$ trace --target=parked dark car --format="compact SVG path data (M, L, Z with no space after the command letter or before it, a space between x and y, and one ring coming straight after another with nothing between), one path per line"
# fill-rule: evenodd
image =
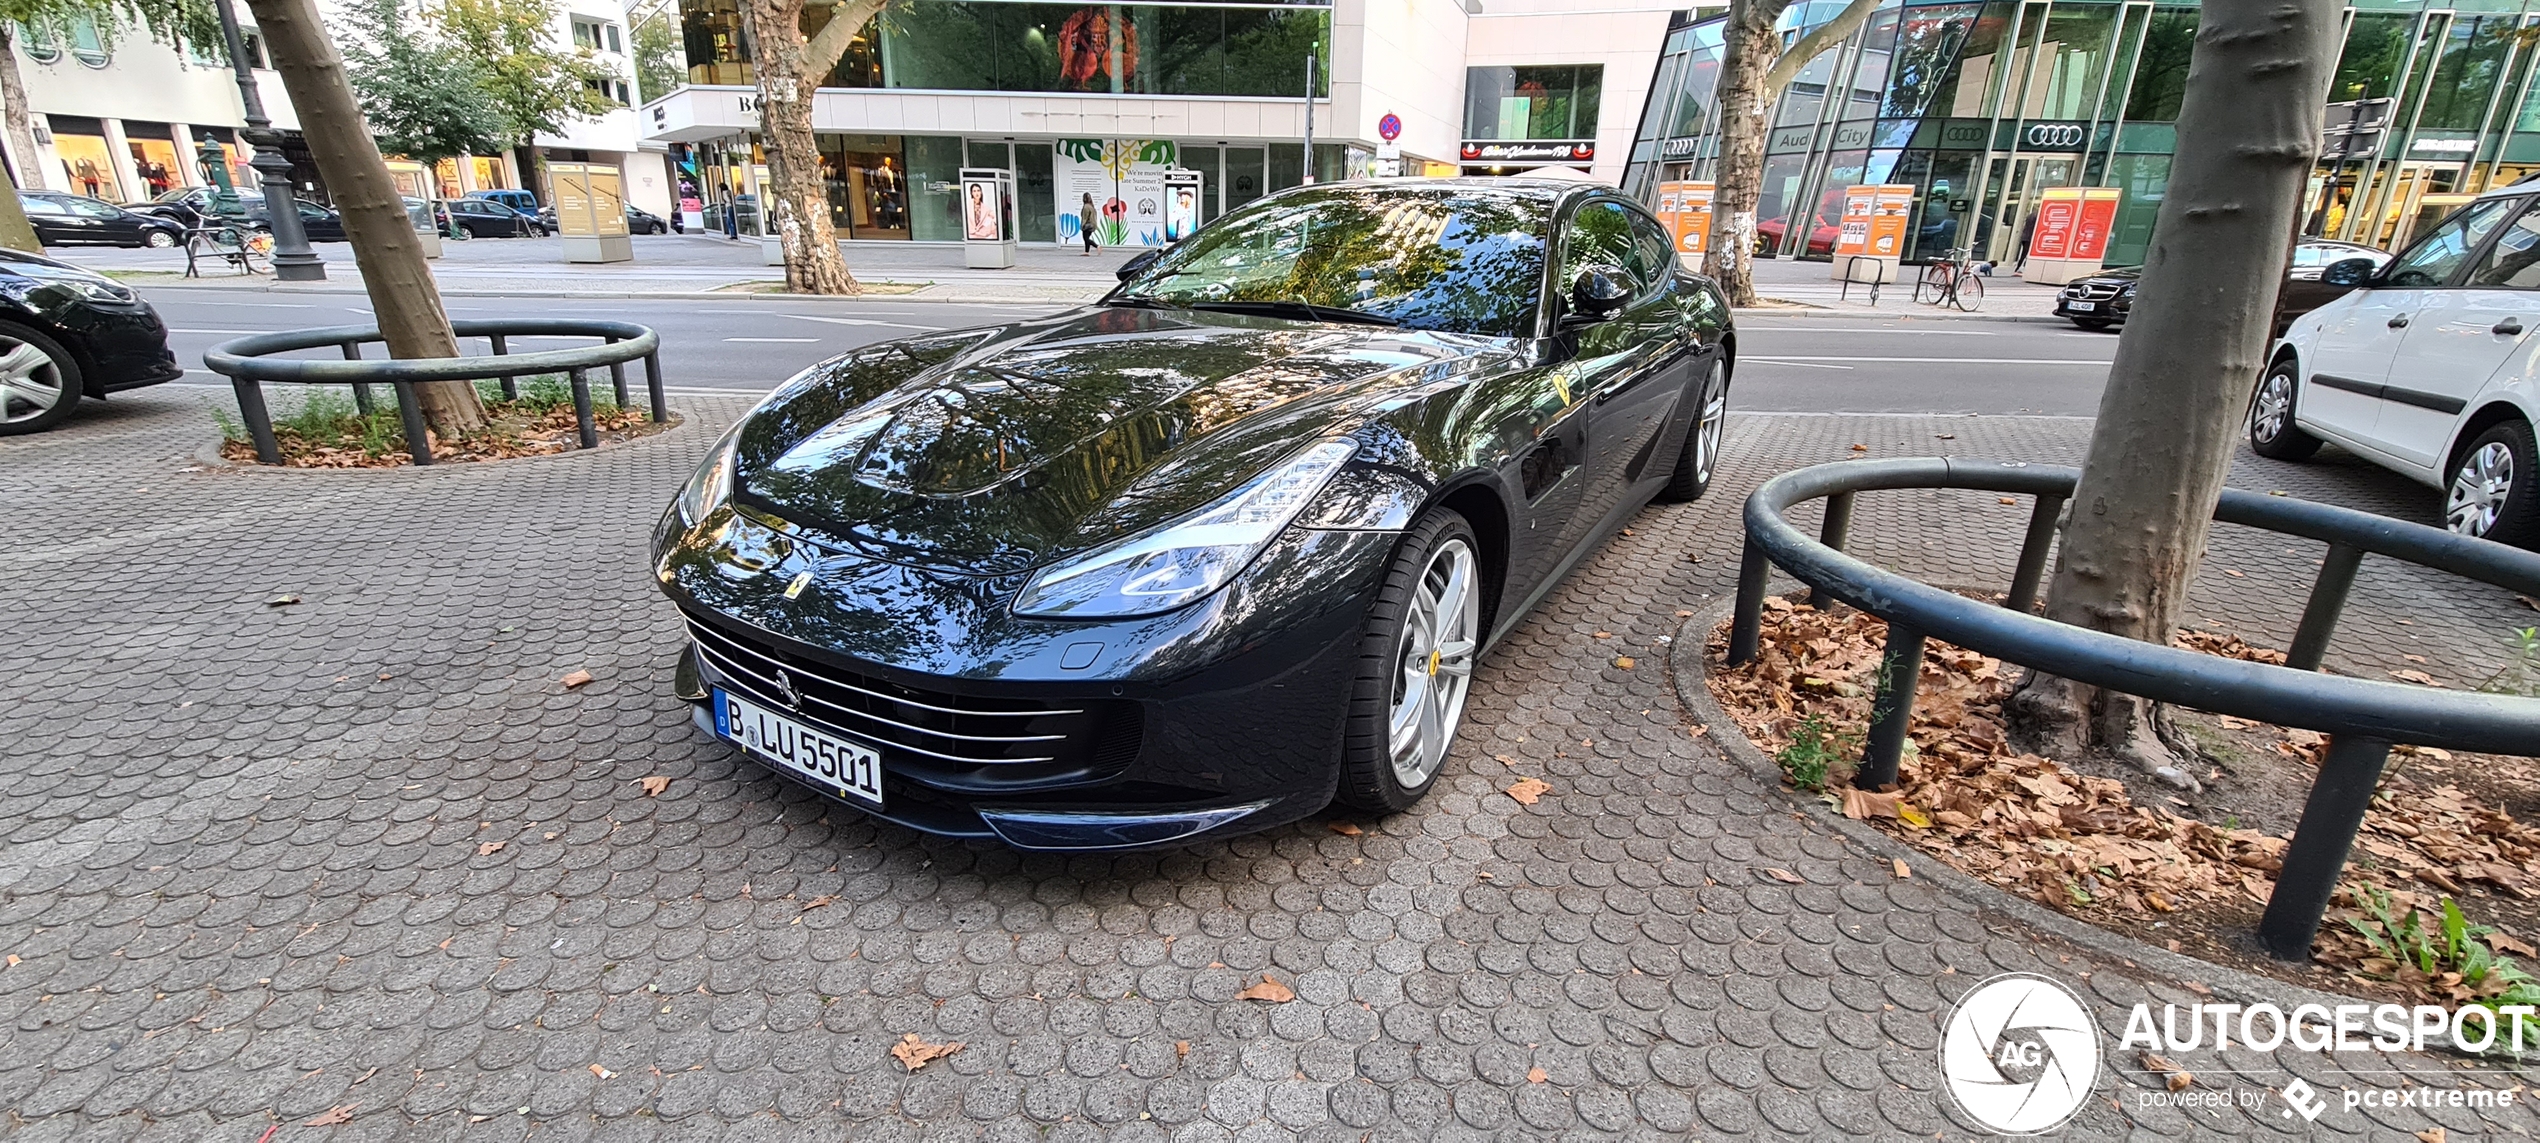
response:
M21 206L41 243L47 246L72 245L111 245L129 247L172 247L182 242L182 228L162 218L142 214L95 198L59 192L20 191Z
M1735 339L1717 287L1679 268L1668 232L1639 205L1595 184L1516 180L1389 180L1292 188L1234 210L1176 246L1131 258L1102 302L1042 318L877 344L809 368L779 388L716 445L657 525L653 569L691 634L674 682L706 731L846 806L923 831L1053 850L1134 848L1267 828L1341 803L1373 813L1408 808L1438 780L1484 650L1650 499L1702 496L1718 457Z
M103 398L108 393L177 380L183 372L167 343L166 330L155 310L123 285L105 277L41 255L0 248L0 436L30 433L54 427L71 416L82 396Z
M2333 240L2313 239L2295 245L2286 280L2280 288L2272 336L2281 337L2294 319L2355 288L2353 282L2389 261L2390 253L2371 247ZM2123 324L2129 314L2142 268L2124 267L2103 270L2066 284L2058 295L2054 312L2086 330L2101 330ZM2324 281L2323 272L2330 266L2348 262L2345 272Z
M534 216L527 215L499 201L477 198L449 199L444 205L449 220L469 238L543 236L547 231Z
M671 229L669 222L663 218L630 204L624 204L623 209L628 234L668 234ZM541 208L538 217L540 222L551 234L559 231L554 206Z
M211 187L195 187L168 191L146 203L133 204L128 208L136 212L155 215L189 228L213 225L233 215L223 211L215 201L219 191ZM346 237L340 213L317 203L294 199L307 237L312 241L345 241ZM235 193L234 217L243 217L250 225L270 229L270 213L260 190Z
M523 189L501 189L497 188L467 192L465 198L496 202L503 204L521 213L534 216L540 212L540 204L532 193Z

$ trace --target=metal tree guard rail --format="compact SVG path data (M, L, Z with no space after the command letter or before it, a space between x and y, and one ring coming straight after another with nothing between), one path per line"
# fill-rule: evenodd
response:
M230 379L261 464L280 464L281 456L261 386L267 382L351 385L358 410L367 415L375 408L370 385L387 383L395 390L403 431L415 465L431 465L429 438L412 386L424 382L499 379L506 398L517 398L517 377L551 373L568 373L576 413L579 445L587 450L599 444L587 371L607 366L618 405L629 404L626 364L643 360L651 420L667 420L656 332L642 325L615 321L556 319L454 320L452 330L460 338L483 337L489 340L490 355L423 359L363 359L361 345L384 340L377 326L340 326L252 335L225 342L205 353L205 367ZM510 337L601 337L599 345L517 354L508 351ZM344 360L282 358L271 355L331 346L340 346Z
M2225 489L2213 519L2321 541L2329 546L2284 666L2232 660L2059 623L2031 613L2061 510L2080 474L2068 467L1981 460L1899 459L1824 464L1780 475L1760 487L1743 506L1746 537L1727 661L1736 666L1756 657L1767 580L1774 565L1813 587L1818 602L1830 597L1887 621L1888 635L1857 785L1870 790L1895 783L1927 638L1936 638L2045 673L2147 699L2322 733L2331 738L2259 926L2259 939L2278 959L2305 959L2394 744L2512 755L2540 753L2540 699L2435 689L2317 673L2319 661L2346 603L2362 554L2372 552L2540 597L2540 554L2341 507ZM1996 607L1885 571L1842 553L1857 492L1940 488L2031 495L2036 501L2006 603ZM1793 505L1825 499L1821 537L1812 541L1783 517Z

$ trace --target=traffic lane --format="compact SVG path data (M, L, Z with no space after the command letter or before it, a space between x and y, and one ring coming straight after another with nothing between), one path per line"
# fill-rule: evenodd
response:
M1979 322L1913 318L1875 319L1741 315L1738 320L1739 362L1731 407L1744 410L1786 412L1931 413L2091 416L2096 412L2117 342L2116 336L2043 323Z
M673 385L741 389L767 389L811 364L877 342L921 333L1039 317L1063 308L1055 305L879 302L844 299L789 298L780 303L689 299L509 298L450 298L445 304L453 318L462 320L517 315L630 321L653 328L661 335L664 378ZM222 290L143 290L169 326L171 345L187 368L200 372L203 353L223 342L253 333L371 322L371 311L360 295L301 295L281 299L242 298ZM589 343L589 339L513 338L514 349L547 348ZM470 338L461 344L468 353L485 353L484 341ZM298 356L340 358L340 350L321 348Z

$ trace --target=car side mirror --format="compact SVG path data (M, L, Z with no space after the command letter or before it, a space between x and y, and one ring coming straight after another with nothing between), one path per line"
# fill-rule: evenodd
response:
M2375 273L2376 265L2372 259L2364 257L2352 257L2332 263L2323 269L2319 280L2326 285L2349 287L2361 286L2370 280Z
M1630 298L1630 289L1618 276L1603 270L1591 268L1583 271L1575 278L1570 289L1568 309L1561 322L1564 329L1607 321L1621 313Z
M1149 248L1130 258L1117 269L1116 274L1118 279L1125 282L1136 277L1142 273L1165 253L1165 248Z

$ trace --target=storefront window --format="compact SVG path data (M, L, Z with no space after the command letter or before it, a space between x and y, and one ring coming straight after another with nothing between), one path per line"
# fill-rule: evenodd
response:
M1925 113L1963 118L1982 117L1990 114L1986 97L1998 69L1995 61L2001 50L2003 38L2008 34L2014 5L2002 3L1985 4L1983 12L1967 30L1957 66L1951 69L1929 102Z
M113 202L125 201L126 195L115 176L115 169L100 121L90 118L53 115L48 117L67 185L73 192Z
M2138 265L2145 259L2157 213L2164 196L2172 162L2169 155L2119 154L2110 161L2106 184L2124 192L2110 232L2104 263L2111 266Z
M2056 5L2044 29L2035 69L2026 78L2029 93L2025 103L2028 117L2062 120L2088 119L2092 116L2114 42L2114 34L2121 9L2114 5Z
M2419 129L2478 130L2484 125L2480 122L2513 48L2519 16L2457 16L2440 62L2435 67L2423 112L2418 122Z
M185 165L178 155L167 127L163 124L149 124L127 120L124 126L136 173L143 185L139 188L137 197L152 198L185 185L183 171Z
M1944 85L1944 80L1982 9L1982 4L1952 4L1910 9L1898 27L1893 66L1881 113L1891 117L1914 117L1924 114Z
M737 0L680 0L682 37L691 84L748 86L755 82L744 40Z
M2184 88L2194 44L2198 13L2192 10L2156 10L2144 32L2134 71L2134 80L2123 114L2125 119L2135 121L2174 122L2183 103Z
M2389 97L2392 92L2408 52L2417 17L2412 13L2380 12L2359 12L2354 15L2328 97L2333 101ZM2183 84L2184 52L2180 64Z
M1468 68L1466 84L1467 98L1464 138L1478 140L1575 140L1595 138L1599 112L1602 68L1601 64Z
M922 241L962 241L963 231L958 197L959 171L964 155L964 145L960 138L913 136L905 138L907 189L911 227L909 236Z
M877 79L843 78L844 85L936 90L1081 91L1176 95L1299 96L1305 92L1307 57L1317 56L1316 95L1328 94L1328 9L1318 5L1263 6L1006 3L995 0L934 0L891 10L880 22L880 62Z
M899 136L828 134L818 134L825 179L829 187L833 224L846 226L848 238L859 240L910 238L909 169Z

